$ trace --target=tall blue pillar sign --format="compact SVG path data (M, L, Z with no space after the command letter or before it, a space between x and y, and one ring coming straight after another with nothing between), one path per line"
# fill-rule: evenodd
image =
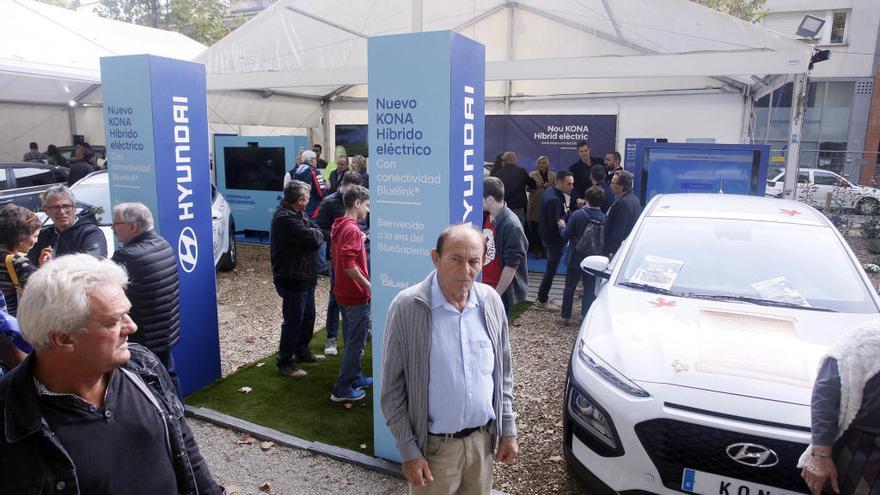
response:
M470 223L479 226L482 220L482 201L484 122L485 46L451 31L442 31L375 37L368 40L369 125L371 209L371 279L373 287L373 375L377 380L374 392L374 442L376 455L387 459L400 460L394 440L386 426L379 404L382 345L388 307L399 291L423 280L433 268L430 253L440 232L451 224Z
M170 243L178 259L181 337L173 352L184 395L195 391L220 377L220 363L215 271L213 262L212 205L208 144L205 67L201 64L147 55L133 55L101 58L101 71L111 204L136 201L146 204L153 213L157 232Z

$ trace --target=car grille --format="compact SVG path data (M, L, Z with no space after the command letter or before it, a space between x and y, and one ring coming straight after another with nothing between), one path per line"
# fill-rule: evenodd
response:
M635 431L641 443L658 470L664 487L680 491L684 467L715 474L803 493L809 492L796 467L797 460L807 445L734 432L668 419L654 419L635 425ZM742 442L755 443L776 451L779 461L775 466L762 468L743 465L728 457L726 450L729 445Z

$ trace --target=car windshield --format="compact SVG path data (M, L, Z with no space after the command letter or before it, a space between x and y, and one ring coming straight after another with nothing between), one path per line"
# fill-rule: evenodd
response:
M775 306L787 306L855 313L877 313L878 309L852 260L833 231L828 227L741 220L649 217L644 219L617 279L617 284L654 291L668 291L677 295L714 299L733 300Z
M83 208L94 207L98 207L97 217L98 223L102 225L108 225L112 223L112 211L110 207L110 201L109 186L105 175L101 176L97 176L81 181L71 188L76 198L78 203L83 203L77 206Z

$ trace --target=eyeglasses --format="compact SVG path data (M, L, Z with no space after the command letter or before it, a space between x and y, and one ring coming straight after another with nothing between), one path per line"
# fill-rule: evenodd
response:
M45 209L52 212L58 212L62 210L69 211L71 211L75 209L75 205L73 204L63 204L59 205L51 205L46 207Z

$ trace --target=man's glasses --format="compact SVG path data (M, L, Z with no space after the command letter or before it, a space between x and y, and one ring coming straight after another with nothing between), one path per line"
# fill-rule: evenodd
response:
M75 209L75 204L62 204L60 205L51 205L46 207L45 209L52 212L58 212L62 210L67 211L71 211Z

